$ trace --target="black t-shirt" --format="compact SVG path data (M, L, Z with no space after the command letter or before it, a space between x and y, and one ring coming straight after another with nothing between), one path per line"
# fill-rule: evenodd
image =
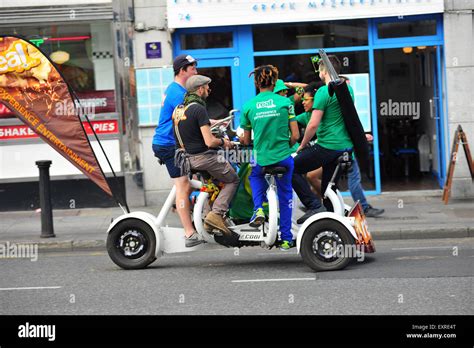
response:
M200 127L207 125L211 125L206 108L200 104L194 103L196 104L190 104L184 113L184 117L182 117L178 124L178 130L187 153L196 154L204 152L208 150L207 146L202 135ZM174 129L176 143L179 147L180 143L176 134L176 129Z

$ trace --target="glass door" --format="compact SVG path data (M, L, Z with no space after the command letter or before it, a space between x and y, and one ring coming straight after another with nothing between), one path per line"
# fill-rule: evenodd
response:
M210 119L220 119L228 116L229 111L241 105L239 89L233 87L238 85L238 76L235 64L235 59L229 58L220 58L216 59L198 59L198 74L210 77L212 80L210 84L211 92L207 100L207 107Z

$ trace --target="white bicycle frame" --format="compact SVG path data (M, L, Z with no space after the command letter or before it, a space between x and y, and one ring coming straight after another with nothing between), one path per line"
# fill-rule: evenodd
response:
M264 247L270 247L275 243L278 232L278 202L275 183L273 177L268 178L269 186L266 193L269 206L269 219L268 223L264 223L261 229L250 228L247 223L239 225L229 226L231 230L239 235L239 241L256 242L262 242ZM194 207L193 216L194 224L197 232L200 233L207 242L215 243L214 238L204 229L202 213L204 209L204 206L209 197L209 193L201 191L199 194Z
M165 224L165 220L173 205L176 199L176 187L173 186L159 213L156 217L149 213L143 212L134 212L122 215L113 221L109 227L108 232L119 222L128 219L136 219L144 221L153 229L156 239L156 248L155 255L158 257L165 253L189 252L205 248L207 244L202 244L189 248L185 246L184 239L184 229L181 227L171 227ZM275 182L275 177L268 175L266 179L269 185L267 192L267 198L269 206L269 221L263 224L263 227L258 230L250 228L247 224L238 225L228 227L234 232L240 235L239 241L256 242L261 242L261 247L271 247L275 242L278 235L278 203L277 190ZM334 191L331 183L328 187L325 192L326 197L332 202L335 212L329 212L317 214L308 219L301 227L297 226L293 219L292 234L297 241L298 251L301 237L305 230L312 222L324 218L330 218L339 221L348 228L356 238L355 232L352 227L350 218L345 217L345 210L350 210L350 206L344 204L342 196L338 190ZM202 214L206 203L209 197L209 193L201 191L198 196L194 208L193 215L193 219L196 230L203 238L207 243L216 243L213 237L204 229ZM194 190L199 190L203 187L203 183L197 180L190 180L191 186ZM294 204L296 201L296 195L294 195Z

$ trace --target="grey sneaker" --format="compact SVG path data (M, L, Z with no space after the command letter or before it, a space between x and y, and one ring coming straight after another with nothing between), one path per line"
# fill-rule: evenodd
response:
M384 213L384 209L379 209L375 208L370 205L365 209L364 214L368 217L376 217Z
M205 243L205 241L199 236L197 232L195 232L189 237L185 237L185 246L188 247L193 247L202 243Z
M323 206L319 207L321 208L315 209L307 210L307 212L301 217L297 220L297 224L302 224L309 218L318 213L325 212L328 210Z

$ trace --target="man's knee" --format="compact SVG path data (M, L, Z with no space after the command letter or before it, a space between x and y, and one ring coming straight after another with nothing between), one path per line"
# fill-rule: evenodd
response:
M177 191L184 192L182 191L186 192L190 190L191 188L190 182L188 177L187 176L184 176L180 177L174 179L175 186L176 184Z

